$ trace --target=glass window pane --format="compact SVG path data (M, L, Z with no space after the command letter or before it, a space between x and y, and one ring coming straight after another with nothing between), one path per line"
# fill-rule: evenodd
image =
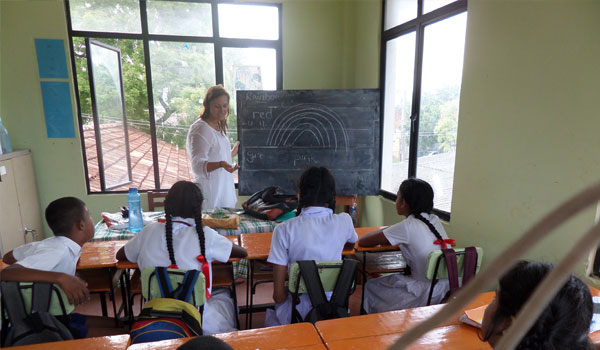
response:
M408 176L408 165L412 102L414 75L415 46L416 34L412 32L387 42L386 55L385 97L384 110L384 116L381 184L382 189L392 193L396 193L400 183Z
M442 7L455 1L457 0L424 0L423 9L423 14L425 14L432 11Z
M418 145L417 177L428 181L433 187L435 195L434 207L450 213L452 196L460 91L461 85L467 15L466 12L425 27L424 42L423 66Z
M131 180L131 170L129 154L127 126L123 108L123 99L121 86L120 51L107 48L102 45L90 42L90 51L92 64L93 80L98 118L98 126L100 130L100 136L103 170L106 189L111 189L124 184L129 184Z
M137 33L141 33L140 13L138 0L70 0L69 3L73 30L108 32Z
M148 27L151 34L185 35L188 36L212 36L212 15L210 3L198 3L167 1L147 1Z
M416 18L417 14L417 0L387 0L386 3L385 13L384 30L387 30Z
M279 20L278 7L272 6L242 5L234 4L218 4L219 33L220 37L235 38L277 40L279 37Z
M195 43L150 41L150 53L157 143L160 180L160 188L165 189L170 188L176 181L183 180L193 181L193 175L190 169L185 147L187 134L190 126L200 114L202 109L202 100L207 89L215 83L214 45L205 43Z
M223 48L224 74L224 78L225 88L230 92L231 96L230 108L232 109L228 118L228 136L233 145L237 138L237 113L236 90L276 90L276 49L252 48ZM237 155L233 161L237 163ZM237 176L237 172L233 175Z

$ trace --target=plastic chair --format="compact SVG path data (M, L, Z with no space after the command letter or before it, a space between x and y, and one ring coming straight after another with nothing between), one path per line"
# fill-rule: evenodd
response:
M306 285L306 281L301 276L299 263L295 262L290 266L288 282L288 288L292 296L292 323L301 322L299 314L296 309L296 305L300 303L300 295L308 293L308 289ZM337 260L335 261L315 261L318 272L320 278L320 282L324 292L333 292L336 288L344 260ZM348 303L350 295L354 292L356 285L356 278L359 262L355 260L345 260L350 266L352 278L346 290L337 291L343 293L343 300L340 306L346 310L348 309ZM318 307L318 305L312 305L313 307Z
M166 197L167 193L168 192L158 192L151 191L147 192L148 201L148 205L149 211L155 211L155 208L159 207L164 208L164 201Z
M471 279L469 277L476 275L479 271L482 263L483 249L480 247L468 247L466 248L459 248L453 249L456 255L456 262L458 274L457 277L462 277L462 284L459 288ZM449 277L446 258L442 250L431 251L429 255L426 268L426 278L432 281L430 287L427 305L430 305L435 285L441 279L448 279ZM467 271L467 275L465 275L464 267L465 263L465 253L467 248L474 248L477 254L475 266L475 270L471 272ZM460 278L455 281L450 281L451 285L453 282L457 287L459 284ZM451 290L450 294L456 291Z

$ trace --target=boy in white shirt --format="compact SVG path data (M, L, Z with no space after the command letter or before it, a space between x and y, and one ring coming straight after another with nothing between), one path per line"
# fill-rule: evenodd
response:
M77 263L80 257L82 246L94 236L94 224L84 202L74 197L63 197L50 203L46 209L45 214L46 219L55 236L39 241L26 244L16 248L3 256L3 262L11 265L1 271L0 280L5 281L28 282L46 282L56 284L65 292L70 304L77 305L90 300L90 295L87 287L87 283L75 275ZM95 336L124 333L122 329L112 329L114 321L108 318L71 314L70 327L75 337ZM93 327L94 331L88 332L88 327Z

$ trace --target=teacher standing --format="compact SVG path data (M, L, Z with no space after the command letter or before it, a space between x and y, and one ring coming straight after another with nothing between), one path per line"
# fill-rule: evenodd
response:
M232 149L226 134L226 124L229 113L229 95L222 85L211 86L207 91L203 101L203 111L199 118L190 127L187 137L186 150L194 177L194 182L200 187L205 199L202 205L203 210L218 207L226 207L235 208L237 201L232 173L238 169L239 165L232 165L232 159L238 152L239 140Z

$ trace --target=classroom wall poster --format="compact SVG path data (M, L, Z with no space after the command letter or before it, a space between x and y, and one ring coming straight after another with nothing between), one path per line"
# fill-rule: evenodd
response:
M75 137L75 131L73 121L73 113L69 82L59 82L41 81L41 87L47 134L49 138L71 138Z

